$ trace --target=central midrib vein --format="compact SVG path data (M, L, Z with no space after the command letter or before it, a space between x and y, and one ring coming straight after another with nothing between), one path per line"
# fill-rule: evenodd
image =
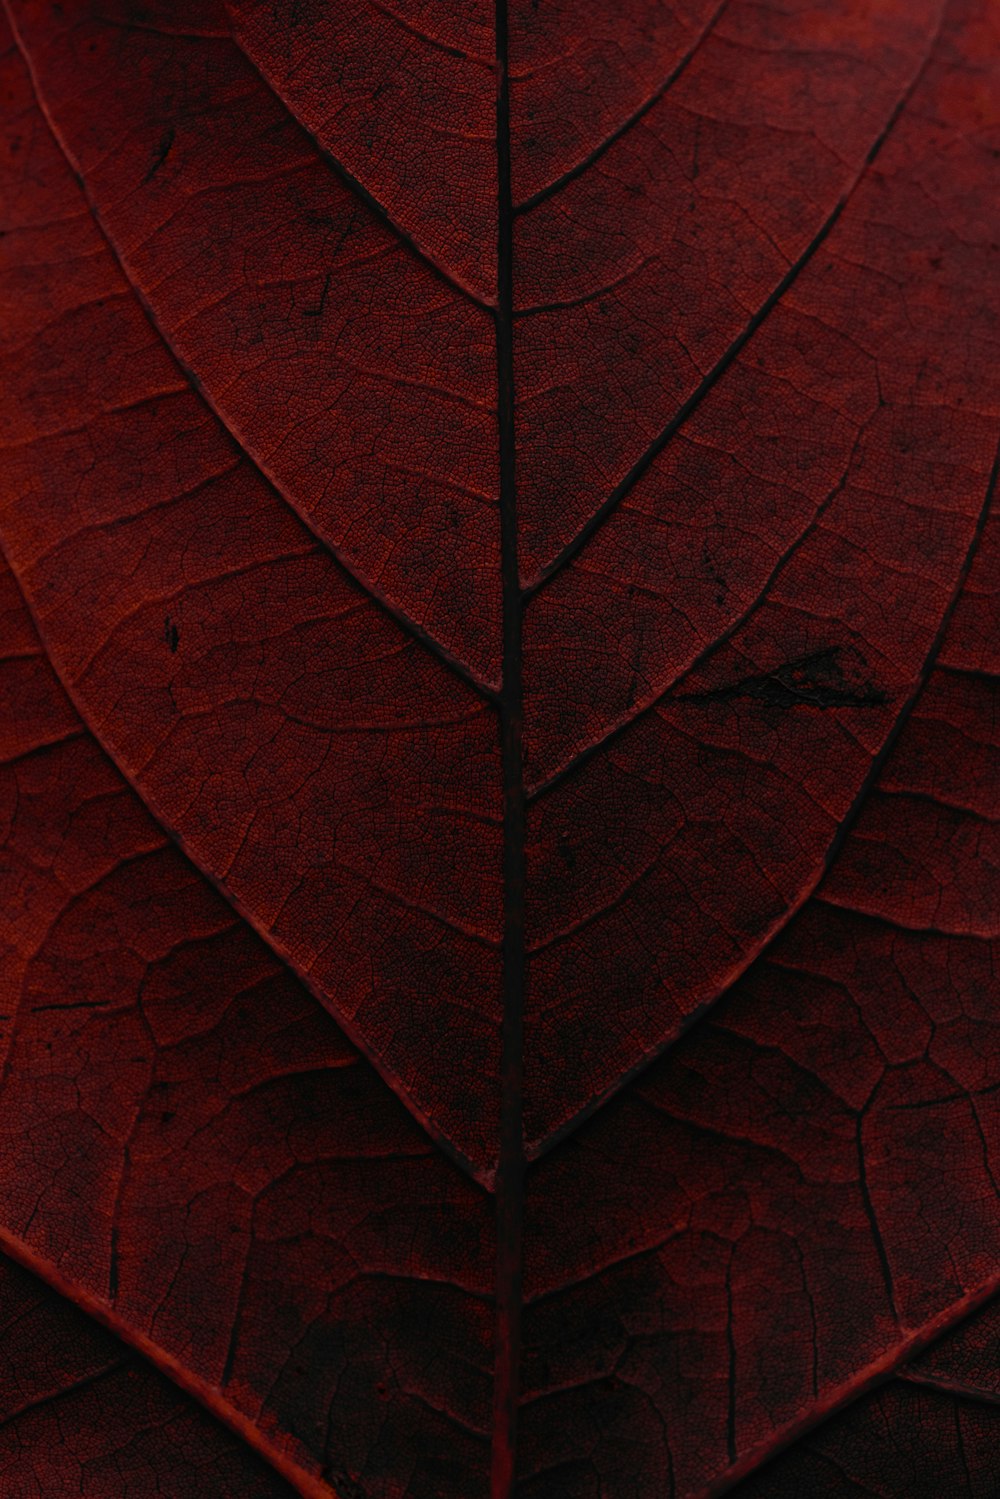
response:
M525 801L522 742L523 698L521 669L522 599L519 570L514 438L512 208L507 0L496 0L496 124L498 192L496 335L503 640L502 645L502 686L499 705L503 788L503 1001L499 1157L496 1181L497 1231L497 1313L491 1499L509 1499L513 1486L519 1387L524 1157L522 1119L523 1023L525 960L524 899Z

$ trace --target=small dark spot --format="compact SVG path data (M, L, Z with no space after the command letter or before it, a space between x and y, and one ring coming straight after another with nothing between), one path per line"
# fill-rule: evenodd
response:
M326 273L318 304L314 307L303 309L301 316L305 318L318 318L322 316L330 286L331 274L329 271Z
M559 854L566 866L571 870L575 868L577 861L577 855L569 840L565 834L559 834L557 846Z
M163 1110L160 1115L160 1122L163 1126L169 1124L176 1116L176 1111L170 1110Z
M366 1493L360 1486L354 1476L343 1470L334 1469L328 1471L328 1476L335 1491L341 1499L366 1499Z
M161 168L169 155L175 139L175 131L173 127L169 127L163 133L151 159L150 165L143 179L144 184L149 182Z
M176 653L178 648L179 640L179 629L176 623L174 623L168 614L165 619L164 626L163 637L170 649L171 653Z

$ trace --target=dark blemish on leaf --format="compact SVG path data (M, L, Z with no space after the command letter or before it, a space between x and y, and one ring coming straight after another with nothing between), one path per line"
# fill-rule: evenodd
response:
M165 619L163 634L163 638L169 646L172 654L177 652L179 641L179 629L176 623L174 623L168 614Z
M328 1475L336 1493L344 1499L367 1499L366 1493L362 1489L353 1476L342 1470L328 1470Z
M857 650L846 651L839 647L831 647L799 658L767 672L701 693L681 694L682 698L691 701L725 701L743 698L751 698L782 709L809 707L822 709L845 707L873 707L883 705L888 701L888 693L863 677L868 664Z
M724 605L728 586L724 576L715 564L707 543L702 546L702 562L711 581L715 586L715 601L717 608Z
M692 182L696 180L700 174L700 156L701 116L696 116L691 172L691 178Z
M328 271L325 276L323 285L318 304L314 307L303 309L301 316L307 318L318 318L322 316L330 287L331 273Z
M153 154L150 166L143 179L144 184L148 183L156 174L165 162L172 148L175 138L175 131L174 127L169 127L163 134Z
M569 840L565 834L560 833L558 837L557 844L559 854L568 869L574 869L577 861L577 855Z

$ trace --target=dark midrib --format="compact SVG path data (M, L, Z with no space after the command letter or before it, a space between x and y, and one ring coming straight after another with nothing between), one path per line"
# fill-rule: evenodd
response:
M524 893L525 799L522 742L523 698L521 669L522 601L519 573L514 441L512 207L511 186L507 0L496 0L497 140L498 205L496 341L498 404L501 566L503 613L503 673L499 705L504 809L503 886L503 1000L499 1156L496 1184L497 1238L497 1322L491 1486L491 1499L509 1499L513 1486L519 1384L524 1153L522 1121L523 1011L525 960Z

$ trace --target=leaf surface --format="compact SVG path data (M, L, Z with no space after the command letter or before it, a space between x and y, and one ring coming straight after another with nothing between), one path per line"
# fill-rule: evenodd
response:
M290 1499L296 1491L145 1362L10 1259L0 1260L0 1314L4 1333L0 1383L0 1476L9 1493L34 1496L75 1493L85 1496L157 1494L172 1499L201 1495L225 1499Z
M92 4L10 0L3 68L3 486L5 1003L0 1244L49 1280L59 1315L96 1318L186 1393L302 1494L610 1499L793 1491L903 1493L926 1427L958 1433L933 1445L942 1485L964 1460L970 1495L993 1460L985 1334L1000 1270L996 1161L997 716L998 90L997 18L985 3L563 5ZM879 1422L900 1434L895 1467L871 1445Z

